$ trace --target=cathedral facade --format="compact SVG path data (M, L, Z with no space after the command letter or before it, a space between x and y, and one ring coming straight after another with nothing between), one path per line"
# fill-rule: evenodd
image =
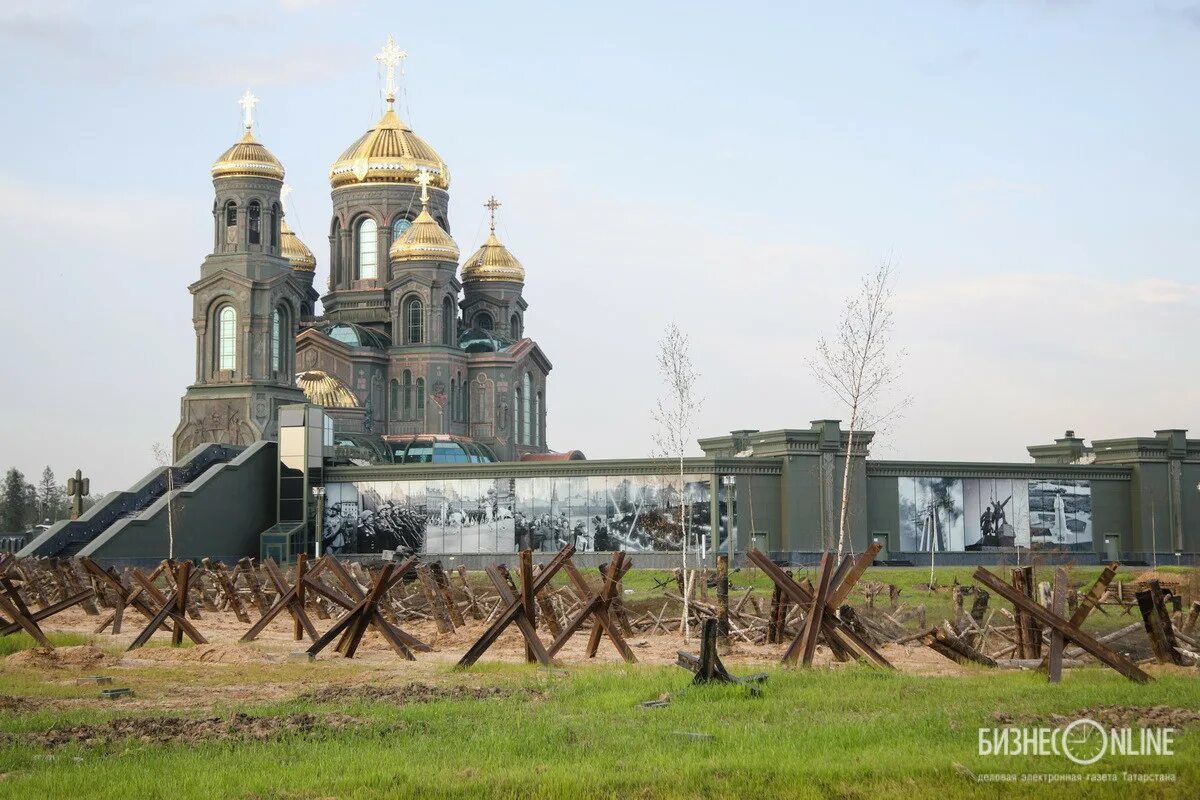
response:
M283 167L252 135L252 97L247 92L244 136L214 164L214 249L202 266L201 279L192 285L197 369L195 384L188 388L174 445L178 456L202 442L245 443L275 436L275 410L283 403L308 401L326 406L342 437L376 443L385 460L394 462L515 460L546 452L546 381L552 364L525 331L524 268L495 234L495 198L486 203L492 218L488 239L464 262L450 231L450 171L437 152L396 115L394 69L403 55L390 39L378 59L387 68L386 106L379 121L350 145L329 168L332 203L328 284L317 315L314 256L285 223L281 198Z

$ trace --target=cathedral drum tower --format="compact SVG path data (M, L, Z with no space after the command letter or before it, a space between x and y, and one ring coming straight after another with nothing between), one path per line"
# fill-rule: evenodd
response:
M284 174L282 164L253 136L253 110L258 100L248 90L242 98L244 133L213 165L213 250L202 262L199 279L188 288L193 297L193 325L196 333L195 378L182 400L181 419L173 438L176 459L202 443L247 445L259 439L275 439L277 408L282 404L304 402L304 395L295 385L295 333L305 308L311 309L311 267L299 251L303 243L288 242L290 253L285 252L282 191ZM302 265L293 266L297 254Z
M383 66L385 107L379 120L345 150L332 165L329 175L332 204L329 291L321 298L324 314L304 322L297 343L297 364L317 387L316 377L325 375L346 389L337 423L341 432L381 437L389 458L398 462L450 460L516 460L528 453L545 453L545 383L551 365L536 343L524 336L524 269L495 236L495 199L486 204L492 213L492 235L459 273L460 248L451 236L449 220L450 171L438 153L396 115L396 71L405 55L390 37L376 59Z

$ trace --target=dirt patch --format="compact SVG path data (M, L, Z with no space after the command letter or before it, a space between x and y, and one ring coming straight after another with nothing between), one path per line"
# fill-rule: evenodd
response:
M116 664L116 659L98 648L88 645L52 648L32 648L15 653L7 657L6 664L34 667L41 669L79 669Z
M8 695L0 695L0 711L20 713L24 713L43 710L47 707L48 703L44 701L29 699L31 698L16 697Z
M499 687L435 686L417 682L413 682L399 686L361 685L332 685L301 695L300 699L317 703L328 703L349 702L361 700L390 703L399 705L432 702L442 700L474 700L513 695L513 690Z
M1033 722L1049 722L1055 725L1064 725L1081 718L1090 719L1108 728L1135 727L1173 727L1178 728L1190 724L1200 723L1200 711L1168 706L1160 705L1151 707L1119 706L1101 706L1082 709L1069 715L1054 714L1043 717L1009 715L1002 712L997 712L992 716L998 723L1007 724Z
M339 730L354 725L357 720L345 715L330 715L298 714L276 717L260 717L237 713L227 717L195 718L167 717L133 717L117 718L101 724L71 726L39 733L22 735L20 740L46 747L55 747L72 743L91 744L104 744L119 740L134 739L149 743L187 743L211 740L241 739L262 741L293 733L308 733L326 729Z
M122 662L139 661L172 662L191 662L241 664L273 663L281 660L281 656L273 656L249 646L233 644L229 645L217 645L210 644L188 647L156 647L142 648L129 652L122 658Z

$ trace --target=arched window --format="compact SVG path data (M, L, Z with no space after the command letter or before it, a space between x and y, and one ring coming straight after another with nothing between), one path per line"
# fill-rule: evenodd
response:
M448 296L443 299L442 308L442 333L443 343L449 345L454 344L456 316L454 310L454 304L451 298Z
M394 242L407 230L411 227L411 221L401 215L393 221L391 228L392 238L392 242Z
M420 299L416 297L411 297L405 302L404 311L404 318L407 334L407 344L417 344L424 341L424 324L423 305Z
M236 369L236 341L237 315L235 309L231 306L227 305L222 307L218 313L218 339L217 343L218 369L231 371Z
M518 444L523 441L523 434L525 423L524 400L524 395L520 386L515 391L514 414L514 442Z
M457 385L456 380L452 378L450 382L449 403L451 421L456 421L457 390Z
M415 382L416 404L416 414L419 419L423 419L425 408L425 382L423 378L417 378Z
M534 399L533 422L533 444L539 446L544 446L544 439L542 421L542 417L544 410L542 407L542 396L541 392L537 392Z
M461 371L458 376L460 386L459 399L459 406L456 412L460 421L467 422L468 397L467 386L464 380Z
M510 336L514 339L521 339L521 330L520 319L517 314L513 314L510 319Z
M374 219L367 217L358 224L357 251L357 277L361 280L374 279L378 278L378 251L377 224Z
M225 223L226 229L225 240L226 244L237 245L237 206L235 202L229 201L225 206Z
M526 372L524 376L522 385L523 401L522 415L524 419L521 441L528 446L533 443L532 427L537 423L532 414L532 382L530 373Z
M261 209L258 201L251 201L248 207L248 244L261 244Z
M494 328L494 323L493 318L489 312L478 312L474 319L474 327L491 332Z
M331 290L336 286L341 286L341 277L344 271L342 260L341 226L339 220L335 218L332 226L330 239L331 243L331 260L329 280Z
M411 417L412 413L412 376L410 370L403 370L403 417L407 419Z
M280 242L279 238L281 210L279 204L273 204L271 209L270 226L270 246L278 250Z
M283 334L282 315L280 309L276 308L272 313L271 322L271 369L273 373L277 374L281 372L282 364L283 340Z
M390 383L390 415L392 419L398 419L400 411L400 384L396 379L392 379Z

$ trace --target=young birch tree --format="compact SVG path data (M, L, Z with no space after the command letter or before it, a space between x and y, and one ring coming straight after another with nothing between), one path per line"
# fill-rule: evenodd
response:
M691 359L689 338L673 322L666 326L660 343L657 358L660 375L665 383L664 390L652 412L652 416L658 427L653 437L657 457L677 458L679 465L679 491L682 534L681 561L683 580L683 617L681 628L685 642L690 638L690 596L695 575L689 573L688 553L691 541L690 519L685 506L685 475L684 462L686 451L693 437L696 420L703 402L696 393L699 376Z
M168 541L168 558L174 560L174 532L173 523L174 499L173 495L174 483L174 475L169 447L157 442L152 445L152 451L156 465L165 468L167 485L166 489L167 505Z
M849 431L846 442L837 538L837 551L839 559L846 547L851 477L850 466L856 432L874 428L899 412L910 401L906 397L888 410L880 411L881 401L901 376L900 361L904 351L893 349L891 339L893 324L892 302L893 298L891 265L885 260L874 273L863 278L857 292L848 298L834 339L819 338L815 358L809 360L809 366L814 375L849 411Z

